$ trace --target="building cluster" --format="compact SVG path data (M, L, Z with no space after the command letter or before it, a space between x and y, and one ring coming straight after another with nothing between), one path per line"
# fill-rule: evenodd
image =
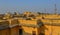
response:
M0 14L0 35L60 35L60 15L58 14L51 14L45 13L47 14L43 13L41 13L37 12L39 13L31 12L25 12L21 14L15 12L14 14L8 13L4 14Z

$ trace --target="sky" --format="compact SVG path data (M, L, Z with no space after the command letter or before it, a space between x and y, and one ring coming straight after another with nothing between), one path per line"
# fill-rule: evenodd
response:
M56 4L57 9L57 13L60 13L60 0L0 0L0 13L13 12L11 13L16 12L21 12L19 13L26 11L36 12L49 13L54 13L54 7L55 9L54 4Z

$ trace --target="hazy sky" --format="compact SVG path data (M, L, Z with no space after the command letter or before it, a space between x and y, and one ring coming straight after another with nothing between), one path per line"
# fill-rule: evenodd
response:
M50 13L54 13L54 4L56 3L58 11L56 12L60 12L60 0L0 0L0 13L6 13L4 12L8 11L12 12L17 11L21 12L28 11L41 12L45 12L45 8L46 10L46 12Z

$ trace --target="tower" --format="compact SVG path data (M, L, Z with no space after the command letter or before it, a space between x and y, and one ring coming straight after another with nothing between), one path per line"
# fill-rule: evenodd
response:
M55 3L55 14L57 14L57 8Z

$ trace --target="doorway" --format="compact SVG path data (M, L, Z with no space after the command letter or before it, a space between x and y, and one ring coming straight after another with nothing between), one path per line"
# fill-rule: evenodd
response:
M19 35L23 35L23 30L21 29L19 29Z
M32 31L32 35L36 35L36 31Z

